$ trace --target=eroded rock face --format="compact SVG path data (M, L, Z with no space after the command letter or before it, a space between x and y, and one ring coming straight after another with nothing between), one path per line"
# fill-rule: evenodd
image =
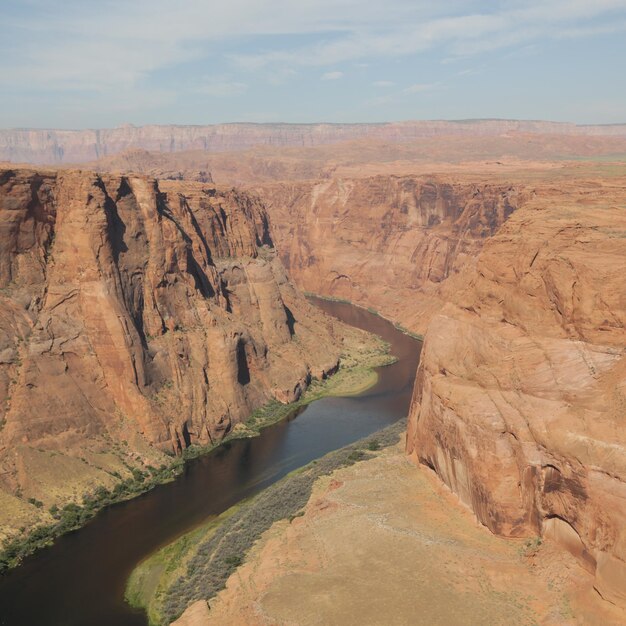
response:
M455 282L458 291L447 294L451 302L431 321L426 336L410 416L407 447L413 458L431 467L492 532L508 536L539 535L556 540L576 556L584 567L595 573L596 587L604 598L626 607L626 217L623 179L542 189L509 219L498 233L486 242L475 266L464 271Z
M0 171L0 477L2 488L34 496L50 504L28 468L34 466L32 457L50 450L63 453L45 461L54 464L66 454L108 471L106 455L115 446L126 446L130 455L154 462L155 449L173 453L193 443L206 444L217 440L257 407L274 398L286 402L295 400L313 377L322 377L338 365L340 326L311 306L289 283L274 250L265 209L256 199L236 191L198 184L169 181L159 184L145 177L106 176L80 171L37 172L11 169Z
M532 193L523 187L506 184L457 182L444 176L378 176L369 178L306 183L270 185L257 189L267 204L281 257L291 276L304 290L350 300L365 306L373 306L387 316L418 332L423 332L431 315L443 305L441 286L446 279L473 263L483 244Z
M133 148L162 152L174 152L184 150L202 150L210 152L243 150L255 146L296 146L303 147L333 144L344 141L371 139L393 142L402 142L412 139L437 136L490 136L515 132L562 135L609 136L625 136L625 125L583 126L550 122L503 120L477 120L463 122L425 121L367 124L226 124L207 126L140 126L125 125L117 128L92 130L14 129L0 130L0 160L34 163L78 163L108 156Z

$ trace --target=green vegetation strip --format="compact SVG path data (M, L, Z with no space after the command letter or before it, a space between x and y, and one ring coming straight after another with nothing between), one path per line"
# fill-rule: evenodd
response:
M98 511L105 507L134 497L158 485L170 481L180 473L183 463L183 459L177 458L169 465L164 464L157 468L149 466L143 471L132 467L132 478L120 481L111 491L101 486L97 488L94 493L84 497L82 506L72 502L61 508L54 505L49 509L50 516L55 519L54 523L37 526L25 536L19 536L4 542L3 549L0 553L0 573L18 565L24 558L41 548L52 544L56 538L68 532L79 528L95 516ZM34 505L41 509L42 503L34 500Z
M105 507L130 499L147 491L158 485L172 481L181 472L185 461L207 454L227 441L258 436L264 428L281 421L311 402L326 396L343 396L359 394L377 383L378 376L374 368L391 364L398 359L389 354L389 345L378 337L371 336L369 342L342 354L338 371L333 375L322 380L312 380L298 401L288 404L274 400L253 412L245 422L237 425L224 439L207 446L193 445L183 451L182 455L157 468L147 466L142 469L128 467L133 476L123 481L117 472L111 473L120 480L111 491L101 486L83 497L82 504L70 503L62 508L54 506L48 511L55 522L40 525L23 534L5 541L0 552L0 574L17 565L27 556L39 549L52 544L56 538L66 533L80 528ZM41 509L42 503L35 501L30 503Z
M338 469L372 457L372 452L396 444L406 428L406 418L362 440L333 452L295 471L249 500L240 503L206 524L158 551L140 564L133 572L127 584L126 599L132 606L146 610L151 626L162 626L178 618L191 603L202 599L209 600L223 589L228 578L244 560L251 547L274 522L284 519L292 520L302 514L317 479Z

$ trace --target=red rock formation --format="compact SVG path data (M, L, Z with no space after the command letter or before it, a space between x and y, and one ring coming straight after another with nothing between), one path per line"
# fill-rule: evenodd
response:
M1 170L0 177L0 479L5 489L24 488L29 479L21 460L33 450L61 450L75 456L127 442L137 454L146 456L147 444L171 452L193 443L205 444L217 440L254 409L274 397L286 402L296 399L312 377L319 377L336 367L340 348L332 334L340 327L313 307L290 285L274 251L265 210L258 201L242 193L199 184L168 182L160 184L143 177L105 176L79 171L39 172L24 170Z
M372 139L393 142L402 142L412 139L445 135L464 136L489 136L520 132L525 133L603 136L626 136L626 125L589 126L535 121L495 120L470 120L459 122L435 121L422 121L373 124L225 124L209 126L148 126L138 127L127 125L112 129L90 130L54 130L22 129L0 130L0 159L16 162L45 163L75 163L93 160L121 152L130 148L139 148L160 152L174 152L184 150L203 150L211 152L240 150L256 146L315 146L362 139Z
M595 573L596 588L604 598L626 607L626 350L626 225L624 179L599 183L573 183L543 187L487 241L476 263L459 274L447 296L450 301L428 326L410 417L407 447L413 458L430 466L491 531L508 536L536 534L555 539L577 556L583 566Z
M509 185L479 173L474 184L462 176L383 177L265 186L258 190L267 200L280 252L294 279L305 289L348 299L374 307L415 331L427 329L408 435L408 453L433 468L493 532L509 536L541 535L557 540L595 574L598 592L614 603L626 605L626 437L623 418L626 407L626 228L624 180L609 173L587 179L567 170L513 176Z
M270 185L257 189L267 205L281 258L294 280L305 290L350 300L366 306L373 306L387 316L418 332L423 332L430 315L444 303L440 296L442 281L472 263L483 244L530 195L523 187L498 183L464 183L445 176L380 176L360 179L335 179L323 182Z

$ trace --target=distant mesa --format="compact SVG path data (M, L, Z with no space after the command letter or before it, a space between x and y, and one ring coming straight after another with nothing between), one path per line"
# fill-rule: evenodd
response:
M29 163L46 164L78 163L116 154L133 147L160 152L175 152L185 150L202 150L208 152L236 151L258 146L284 147L289 146L311 147L349 141L368 139L390 142L401 142L433 136L491 136L513 133L622 137L626 136L626 124L602 125L584 125L539 121L494 120L464 120L460 121L414 121L368 124L264 124L240 123L197 126L167 125L136 126L127 124L111 129L68 130L40 129L14 129L0 130L0 160Z

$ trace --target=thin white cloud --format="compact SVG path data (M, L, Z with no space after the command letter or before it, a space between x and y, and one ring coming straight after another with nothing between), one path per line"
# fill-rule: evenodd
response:
M378 96L370 99L365 102L366 107L381 107L396 103L398 100L396 96L392 95L386 95L384 96Z
M458 71L457 74L459 76L468 76L477 75L481 73L483 71L482 68L475 68L471 67L473 68L468 68Z
M383 95L378 96L369 99L365 101L365 106L370 107L380 107L405 103L411 103L415 102L415 94L425 94L443 89L444 85L440 83L417 83L401 89L396 89Z
M215 82L210 82L198 88L196 92L215 97L230 97L242 95L247 91L247 85L240 82L222 82L219 81Z
M579 37L594 35L600 28L604 32L621 32L626 30L623 20L614 20L616 10L626 10L626 0L599 0L597 4L578 0L535 0L528 2L512 0L505 5L506 9L489 13L462 13L457 15L435 16L422 20L399 20L391 27L373 23L365 27L348 29L339 36L309 46L288 50L278 50L233 56L234 61L243 68L255 69L272 64L323 66L369 58L391 58L412 55L443 45L451 56L462 57L523 44L539 39L557 39L573 33ZM587 23L592 18L604 21L601 25ZM474 3L450 3L453 8Z
M321 75L321 80L327 81L338 80L344 77L344 73L340 71L331 71L325 73Z
M222 97L242 95L255 77L269 84L279 84L307 68L319 68L321 75L337 75L333 68L349 62L359 67L375 67L380 61L404 58L435 50L440 57L452 59L465 58L501 50L510 51L544 41L626 32L626 0L507 0L496 3L461 0L434 3L429 0L375 0L364 4L361 0L231 0L226 4L201 0L101 0L97 3L80 0L31 0L3 5L0 23L0 86L3 96L52 91L80 100L86 94L140 104L157 90L169 94L184 91ZM211 64L233 74L232 80L196 87L191 77L176 69L192 62ZM189 84L170 84L187 80Z
M396 84L392 81L386 80L377 80L372 83L373 86L378 87L391 87L395 85Z
M429 92L434 90L440 87L440 84L426 83L421 83L419 84L414 84L404 89L403 92L408 94L423 93Z

